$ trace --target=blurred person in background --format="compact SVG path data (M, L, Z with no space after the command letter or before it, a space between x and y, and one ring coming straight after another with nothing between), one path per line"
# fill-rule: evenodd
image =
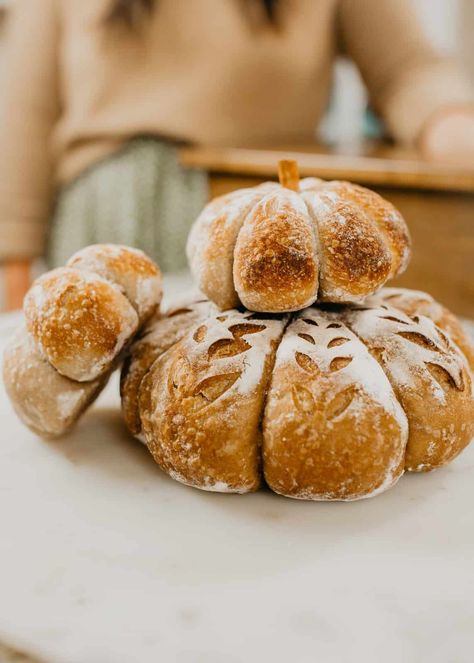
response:
M189 226L208 198L206 174L180 168L176 148L182 141L212 145L293 144L313 142L315 129L327 105L334 61L341 51L355 61L368 88L371 103L395 141L416 146L426 158L474 163L474 110L472 90L456 64L437 54L425 39L410 0L15 0L9 18L0 129L0 255L6 278L8 308L19 307L30 280L30 262L44 254L50 267L60 264L84 244L107 241L139 246L155 258L165 271L185 266L184 245Z

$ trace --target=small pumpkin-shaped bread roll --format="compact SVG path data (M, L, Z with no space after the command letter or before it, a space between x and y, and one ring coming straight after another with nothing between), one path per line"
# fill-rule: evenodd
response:
M85 248L70 259L68 266L50 271L36 280L25 298L24 307L27 329L22 331L6 348L4 359L4 379L7 391L18 414L25 424L37 433L47 436L60 436L68 431L103 388L125 349L131 342L138 331L157 310L161 299L161 274L156 264L140 251L126 247L111 245L96 245Z
M198 305L190 305L182 314L182 339L171 316L153 321L154 345L146 362L140 340L131 349L131 356L124 367L125 401L132 406L126 419L133 434L142 436L158 465L173 478L188 485L207 490L243 493L255 490L265 481L274 492L290 497L315 500L354 500L377 495L395 484L405 471L425 472L446 464L455 458L474 438L474 402L473 379L467 356L473 349L455 317L423 293L386 289L360 306L315 305L290 316L231 309L220 313L199 304L201 318L192 320Z
M288 312L300 310L316 302L357 303L378 290L391 278L402 272L407 266L410 254L410 237L405 223L399 212L388 202L372 191L347 182L328 182L315 178L307 178L299 181L296 162L280 162L280 184L268 183L252 188L239 190L216 199L205 208L191 229L187 249L191 269L201 289L221 310L242 305L253 311L268 312Z
M24 306L28 330L38 345L39 349L55 369L64 376L77 381L89 381L98 378L110 368L113 362L138 329L155 311L161 299L161 275L156 265L140 251L113 245L96 245L85 248L70 259L66 267L54 269L38 278L26 296Z

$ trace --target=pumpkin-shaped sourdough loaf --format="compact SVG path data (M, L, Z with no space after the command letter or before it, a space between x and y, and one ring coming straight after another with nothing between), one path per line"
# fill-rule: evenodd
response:
M53 436L61 435L71 428L78 418L101 391L124 349L136 334L137 330L153 316L161 300L161 276L158 267L141 251L121 246L104 244L87 247L73 256L64 267L50 271L37 279L26 296L24 304L26 328L21 329L6 349L4 357L3 374L7 391L18 415L30 428L42 435Z
M474 436L474 407L473 382L468 358L473 359L472 349L457 319L424 293L387 288L366 301L363 306L342 307L332 306L310 307L291 316L277 316L233 309L222 312L204 300L170 312L149 325L141 339L133 344L122 371L121 389L124 415L130 430L145 442L160 467L177 481L205 490L242 493L257 490L264 479L273 491L290 497L318 500L352 500L371 496L390 488L405 471L427 471L445 464L457 456Z
M408 264L410 253L410 238L405 222L400 214L392 205L377 194L358 185L340 181L327 182L312 177L299 181L296 162L280 162L280 184L268 182L253 188L242 189L215 199L207 205L191 229L187 249L190 266L202 292L221 309L237 307L241 304L250 310L264 312L288 312L302 309L317 301L337 303L359 303L382 287L387 280L402 272Z

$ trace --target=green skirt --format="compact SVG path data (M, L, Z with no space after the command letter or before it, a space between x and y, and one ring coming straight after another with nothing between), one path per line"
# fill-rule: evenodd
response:
M60 191L50 229L47 258L49 268L63 265L70 256L79 249L89 244L110 242L140 248L157 261L163 271L168 272L180 270L186 267L185 245L190 226L208 200L208 183L206 173L183 169L178 162L176 145L149 137L134 138L121 150L90 168Z

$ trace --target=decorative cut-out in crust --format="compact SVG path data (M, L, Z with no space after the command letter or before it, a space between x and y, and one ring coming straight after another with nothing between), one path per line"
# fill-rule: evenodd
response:
M426 471L444 465L457 456L474 436L474 403L472 374L466 356L452 337L452 329L468 351L470 345L445 308L435 321L426 314L426 300L410 291L382 292L360 307L310 307L290 317L230 309L223 314L211 309L187 325L183 316L182 337L143 367L141 384L134 383L140 432L157 463L172 477L188 485L207 490L244 493L258 489L264 482L277 493L300 499L325 500L352 500L377 495L395 484L404 471ZM167 316L155 323L155 332L167 326ZM132 363L137 350L132 347Z

